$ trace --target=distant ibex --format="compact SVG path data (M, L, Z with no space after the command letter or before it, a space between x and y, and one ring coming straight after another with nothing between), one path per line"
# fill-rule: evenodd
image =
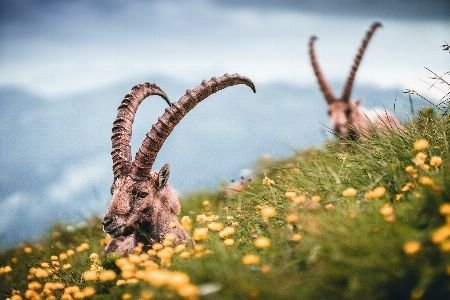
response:
M356 73L364 53L371 38L377 28L383 26L378 22L374 22L367 32L365 37L354 60L354 62L340 99L336 98L331 88L323 74L316 57L314 47L314 41L318 38L314 36L310 38L309 47L309 51L311 62L321 90L328 104L328 113L331 118L333 124L333 128L337 135L341 139L358 139L360 136L360 131L369 129L374 125L383 132L387 129L397 131L400 125L398 119L388 112L384 110L369 111L359 106L362 100L362 98L354 102L350 100L352 88Z
M253 82L249 79L238 74L230 75L226 74L218 78L213 78L209 81L204 81L193 90L187 90L185 95L176 102L171 104L163 91L156 85L147 83L133 87L130 94L126 95L118 109L117 117L113 124L112 145L113 174L114 180L111 188L112 198L106 214L102 221L104 231L110 235L111 239L105 249L104 254L115 252L125 255L134 252L135 247L141 242L144 246L144 250L149 249L154 243L161 242L167 233L173 233L177 236L173 244L179 244L188 241L189 237L180 225L176 216L181 211L177 193L167 182L169 177L170 168L168 164L164 165L159 172L151 172L152 166L161 147L174 128L186 114L200 102L215 92L237 84L245 84L256 92ZM132 126L135 114L139 105L149 95L158 95L164 98L170 105L147 134L132 163L131 144Z

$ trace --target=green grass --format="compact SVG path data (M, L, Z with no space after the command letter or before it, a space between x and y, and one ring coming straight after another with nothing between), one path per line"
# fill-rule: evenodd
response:
M196 242L205 249L192 249L190 258L183 258L176 254L171 259L171 266L159 266L171 272L180 271L188 275L191 283L198 287L202 299L393 299L444 299L450 296L450 249L444 248L450 241L448 236L436 243L430 238L438 229L450 225L450 219L438 211L444 203L450 204L450 161L448 139L450 132L447 116L416 119L409 123L400 133L386 136L371 135L345 146L332 142L326 143L322 149L312 148L297 151L292 157L278 160L261 160L255 167L256 176L242 191L228 198L224 190L192 192L182 198L182 216L189 216L192 221L191 236L194 228L206 227L210 222L197 223L197 215L213 216L215 222L221 222L226 226L234 226L237 232L230 236L236 243L232 246L226 246L216 232L209 230L208 239ZM179 298L177 290L168 286L156 287L144 280L119 286L115 285L120 275L111 282L85 282L80 275L91 267L90 253L100 253L102 234L99 218L94 217L80 227L56 224L38 241L40 245L28 243L5 251L0 255L0 266L11 266L12 272L0 274L1 293L9 297L14 287L24 296L29 282L63 282L66 286L94 286L97 292L91 299L119 299L126 293L137 299L144 291L151 290L154 298ZM71 263L72 269L54 271L58 279L27 277L29 268L51 261L50 257L78 247L81 243L89 243L90 249L73 255L59 264ZM430 145L424 152L427 156L425 163L433 156L441 156L443 163L426 171L412 162L419 151L413 148L414 141L426 138ZM266 249L256 248L254 240L260 236L269 238L272 244ZM114 264L117 256L97 263L120 274L120 269ZM244 265L242 257L250 253L257 255L261 261L255 265ZM421 248L412 254L405 253L404 244L410 241L417 241ZM385 187L385 194L377 198L367 198L366 193L379 186ZM264 220L260 212L263 206L275 207L276 215ZM306 201L298 204L285 196L285 192L295 192L297 196L305 195ZM341 191L351 186L357 190L356 196L344 197ZM393 215L385 216L379 211L388 203L393 210ZM285 215L297 215L298 221L291 223L286 222ZM420 184L423 176L431 177L432 185ZM275 181L272 185L262 184L265 176ZM413 166L417 173L404 171L407 166ZM25 246L31 246L32 254L23 253ZM292 241L293 234L300 234L301 240ZM313 196L320 196L320 202L312 202ZM412 187L406 191L401 191L409 182ZM211 205L204 205L207 199ZM54 292L59 297L63 294Z
M137 255L124 262L114 255L103 259L90 259L91 253L101 254L105 239L99 216L86 220L85 225L55 224L38 241L28 242L0 253L0 299L11 297L14 293L33 298L28 285L41 283L35 290L35 299L62 299L83 298L83 293L64 294L64 289L48 291L43 288L46 283L62 282L66 288L71 286L82 289L91 286L97 291L88 299L198 299L450 299L450 211L445 210L450 204L450 176L449 117L442 105L434 108L437 113L429 109L423 110L418 118L410 120L398 134L390 133L384 135L377 131L367 132L361 140L348 143L326 142L322 148L310 148L296 151L292 157L275 160L263 158L256 164L252 182L245 181L245 189L228 197L224 186L214 191L206 190L192 192L181 198L182 212L179 217L188 216L192 222L189 232L193 237L194 228L206 228L213 221L235 229L235 233L225 237L234 241L234 245L226 246L218 233L210 229L207 235L180 253L170 254L168 260L160 259L170 246L159 251L157 256ZM117 277L111 280L86 281L82 275L87 269L96 270L100 275L102 268L114 271ZM267 237L271 244L266 248L258 248L254 242L260 237ZM423 150L414 149L414 143L420 139L426 139L430 146ZM425 167L416 165L415 158L420 151L426 154ZM257 255L259 262L245 265L243 258L249 254ZM432 156L442 157L442 164L428 168ZM43 269L48 276L41 278L31 271L33 267ZM341 193L350 186L356 190L356 196L345 196ZM265 207L272 207L277 212L269 218L262 212ZM384 187L384 192L375 197L369 195L376 187ZM51 266L51 255L59 256L59 266ZM66 258L60 256L70 250L75 250L73 255ZM196 216L203 215L211 220L204 221ZM90 249L78 248L84 242ZM135 270L126 275L126 267ZM61 268L68 263L72 266L66 269ZM42 266L43 262L49 263L50 267Z

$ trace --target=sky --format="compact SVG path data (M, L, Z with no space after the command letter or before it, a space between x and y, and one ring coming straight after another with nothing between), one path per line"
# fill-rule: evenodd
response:
M450 5L447 0L437 1L308 1L123 1L114 0L48 1L26 0L8 1L2 0L0 60L0 84L24 86L36 93L52 98L68 93L91 89L138 74L158 73L184 80L201 79L227 72L243 74L259 82L288 81L299 83L310 83L314 81L305 46L311 35L318 35L317 52L328 79L342 79L348 71L352 60L365 32L373 21L381 21L384 26L375 36L370 46L370 57L362 68L370 68L370 72L360 72L358 80L384 86L416 86L415 76L427 76L424 66L439 72L445 71L446 58L438 50L450 33Z
M86 0L0 0L0 243L10 244L39 234L48 223L57 220L78 222L93 213L105 213L108 203L111 180L110 133L117 106L133 85L149 81L158 84L174 102L188 89L192 89L203 80L226 73L238 73L252 79L258 92L254 94L246 87L233 87L212 96L185 117L165 143L154 165L159 168L167 161L171 164L171 184L181 193L205 187L214 189L222 179L237 179L241 170L251 169L258 158L266 154L276 157L291 155L293 149L321 144L328 136L324 125L329 125L325 105L309 62L307 44L312 35L317 36L316 49L320 64L336 93L340 92L365 33L373 22L379 21L384 25L374 34L357 75L353 97L363 97L365 105L393 107L392 102L405 103L404 89L414 89L433 100L443 97L443 91L436 89L428 90L431 74L426 67L440 75L449 70L449 53L442 51L441 45L450 41L450 5L448 1L333 0L311 1L277 0L220 1L192 0L160 1ZM133 151L139 147L141 139L164 110L164 101L153 99L141 104L133 130Z

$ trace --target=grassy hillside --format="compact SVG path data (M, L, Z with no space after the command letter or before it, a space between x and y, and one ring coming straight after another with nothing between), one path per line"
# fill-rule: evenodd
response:
M299 150L291 157L279 160L262 158L255 167L254 178L234 185L238 192L222 188L215 191L197 191L184 196L182 202L181 224L196 241L195 245L172 247L172 236L167 236L165 241L146 253L136 247L136 253L127 258L112 256L101 259L99 255L108 239L101 229L100 217L94 217L81 224L54 224L42 238L0 253L0 299L174 299L450 299L450 156L449 152L450 120L442 105L432 109L423 110L420 117L409 122L399 133L370 131L360 141L341 144L334 142L325 143L323 147Z

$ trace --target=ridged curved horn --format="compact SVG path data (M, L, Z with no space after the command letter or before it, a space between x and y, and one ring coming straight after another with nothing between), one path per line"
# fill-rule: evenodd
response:
M317 58L315 54L314 46L314 42L317 38L316 36L312 36L310 39L309 46L309 52L312 66L317 79L321 90L328 104L330 104L336 100L336 99L333 92L324 75L319 65Z
M126 95L118 108L117 116L113 124L112 131L113 133L111 138L112 142L112 153L113 167L112 167L114 179L121 175L129 174L131 170L131 164L132 160L131 153L131 145L132 125L134 121L135 114L140 103L147 97L151 95L158 95L165 99L169 106L171 105L167 96L156 84L145 83L137 85L132 88L130 93Z
M213 77L208 81L203 80L201 84L197 86L194 90L187 90L185 95L176 102L172 104L171 108L167 108L162 116L158 118L158 122L152 126L152 129L147 134L138 152L132 165L131 175L136 179L144 179L148 177L156 157L164 142L174 128L188 112L204 99L216 92L225 88L239 84L244 84L248 86L256 93L254 84L249 78L236 74L232 75L226 74L218 78Z
M357 71L361 61L364 53L367 47L370 40L377 28L382 26L382 24L378 22L376 22L372 24L370 28L367 32L365 37L362 43L354 60L354 62L350 72L350 74L345 85L342 95L341 100L346 101L346 102L350 100L351 93L352 91L352 87L355 77Z

